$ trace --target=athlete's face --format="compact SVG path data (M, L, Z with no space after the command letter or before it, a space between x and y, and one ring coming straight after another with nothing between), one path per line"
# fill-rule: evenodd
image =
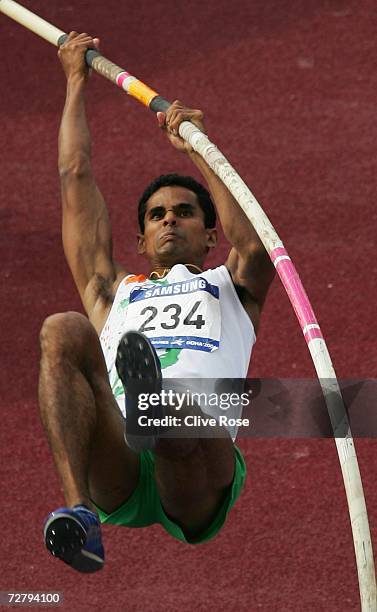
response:
M147 203L145 218L145 227L144 234L138 234L138 253L146 255L153 269L160 265L170 267L177 263L187 264L192 263L201 267L210 248L216 245L216 229L209 229L204 227L204 214L199 204L195 193L183 187L172 186L170 187L162 187L151 196Z

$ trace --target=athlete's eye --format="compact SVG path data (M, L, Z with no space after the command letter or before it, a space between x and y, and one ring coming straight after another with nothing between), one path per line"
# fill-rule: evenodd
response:
M153 220L158 220L162 218L162 212L160 211L156 211L150 214L150 219Z

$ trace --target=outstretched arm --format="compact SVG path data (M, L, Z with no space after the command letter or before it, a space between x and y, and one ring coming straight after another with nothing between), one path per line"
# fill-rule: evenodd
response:
M58 53L67 79L67 94L59 134L59 171L61 183L63 211L62 229L64 252L84 306L90 318L101 320L103 310L111 299L118 275L124 275L124 271L118 269L112 258L112 239L110 221L106 205L93 176L91 165L91 141L86 117L84 94L88 73L84 58L86 49L97 46L99 39L93 39L87 35L72 32Z
M225 264L230 272L234 285L239 289L240 297L254 324L258 324L260 313L275 272L274 267L259 237L246 215L227 188L207 164L203 158L178 136L178 128L180 123L185 120L191 121L205 133L202 111L185 108L177 101L171 105L166 114L158 112L158 119L160 127L166 130L170 141L178 149L186 152L201 173L207 183L217 210L224 233L232 248Z

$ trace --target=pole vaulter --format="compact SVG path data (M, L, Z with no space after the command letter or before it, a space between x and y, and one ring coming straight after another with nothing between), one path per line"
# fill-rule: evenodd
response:
M256 199L231 165L214 144L192 122L184 121L179 128L179 134L185 140L199 153L230 191L249 219L265 247L274 265L288 295L299 322L314 364L325 399L331 422L345 487L353 536L358 575L362 612L377 612L376 581L372 546L366 506L356 452L347 415L336 376L325 341L309 300L296 270L281 240ZM96 50L91 49L86 52L86 62L95 71L108 79L154 112L165 111L171 104L156 92L126 71L103 56ZM67 34L12 0L0 0L0 11L54 45L59 46L66 40Z

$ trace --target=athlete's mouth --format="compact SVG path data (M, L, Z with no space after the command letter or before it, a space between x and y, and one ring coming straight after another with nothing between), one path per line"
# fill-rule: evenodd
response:
M172 231L170 231L165 233L160 237L160 241L163 242L165 242L178 239L181 236L178 236L178 234Z

